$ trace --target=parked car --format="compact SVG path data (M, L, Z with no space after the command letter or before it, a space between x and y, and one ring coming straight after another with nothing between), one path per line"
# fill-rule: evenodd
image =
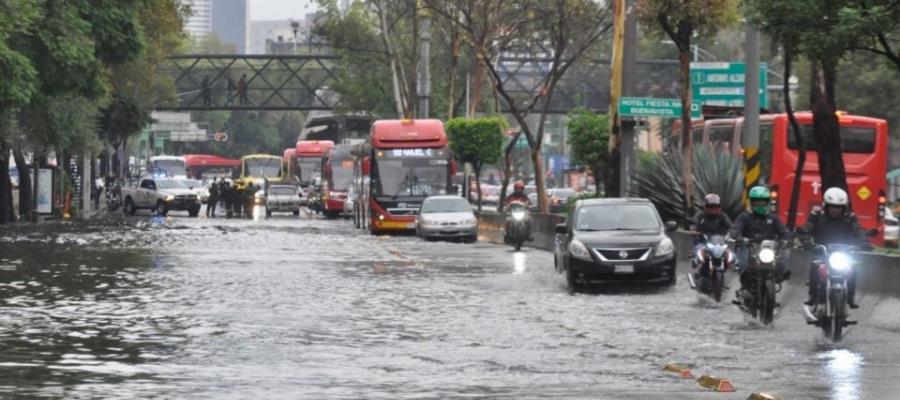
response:
M554 188L547 191L549 210L552 213L559 213L563 210L570 198L577 196L577 192L573 189L569 188Z
M457 196L431 196L424 201L416 218L416 231L418 236L426 240L439 238L446 239L461 239L467 242L473 242L477 240L477 220L470 204L464 198Z
M667 284L674 284L676 280L676 254L674 242L665 234L678 228L674 222L663 223L655 207L648 199L612 198L608 199L587 199L577 201L567 215L566 223L556 225L557 243L554 252L555 270L566 274L567 283L571 290L576 290L595 281L630 280L654 281L661 280Z
M266 203L267 207L266 212L267 216L271 216L272 212L289 212L296 216L300 214L301 200L297 187L293 185L270 185L266 198Z
M138 186L127 186L121 189L124 203L123 208L124 212L133 216L138 209L147 209L154 210L160 215L165 215L170 211L187 211L192 218L198 216L201 206L198 196L189 188L183 180L164 178L142 178Z
M898 219L890 208L886 208L884 222L885 220L884 238L885 246L896 248L900 243L900 226L898 226Z

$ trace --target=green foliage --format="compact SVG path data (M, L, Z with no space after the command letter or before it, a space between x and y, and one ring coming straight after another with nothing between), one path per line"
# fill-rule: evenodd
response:
M583 109L576 109L569 113L569 120L567 124L568 134L568 141L571 147L572 162L586 167L593 173L596 183L604 180L601 176L608 166L609 158L609 117L605 114L594 113Z
M694 165L693 172L693 208L690 213L700 209L702 200L705 194L716 193L721 196L723 211L733 217L740 213L742 209L741 199L743 187L742 161L728 153L706 146L694 147L693 160ZM694 215L685 215L682 176L682 159L681 152L673 152L668 154L640 157L632 189L632 195L650 199L655 205L664 219L673 219L684 220Z
M178 151L186 153L212 153L234 158L238 158L247 154L258 153L281 155L285 147L294 147L302 125L304 114L297 112L270 112L238 111L232 112L214 111L194 112L191 118L207 126L211 132L226 132L229 136L228 142L220 142L183 143Z
M601 192L585 192L569 198L566 203L561 209L560 214L568 214L569 212L574 206L577 201L585 199L601 198L605 197L605 194Z
M503 117L484 117L475 119L455 118L448 121L445 128L450 140L450 148L456 159L465 162L471 163L478 168L485 164L496 164L502 157L503 131L509 126Z
M638 0L636 3L639 20L643 29L653 36L661 37L668 35L680 47L679 38L673 37L676 32L683 30L689 30L691 35L695 33L701 36L713 36L720 29L736 23L738 19L738 0L685 0L681 1L663 0Z

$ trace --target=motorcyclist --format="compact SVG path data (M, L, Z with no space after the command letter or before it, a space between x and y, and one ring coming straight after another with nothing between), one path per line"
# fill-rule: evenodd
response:
M704 209L697 213L693 220L694 225L692 229L699 233L695 240L695 244L694 255L705 246L705 238L717 235L726 235L733 226L733 222L727 214L722 213L720 196L714 193L709 193L704 198ZM691 267L695 269L699 267L698 261L695 256ZM708 271L699 270L698 274L708 274Z
M516 203L516 202L524 204L526 207L530 205L530 201L528 197L525 193L525 186L524 182L520 180L514 183L514 191L506 197L505 204L508 208L512 203Z
M871 248L862 229L859 224L856 215L849 211L849 201L847 193L842 189L835 186L826 190L823 195L824 210L817 210L810 214L804 229L816 243L824 245L837 244L853 245L865 249ZM811 263L809 269L809 282L808 299L805 304L814 305L819 281L817 266ZM855 301L855 289L857 277L857 270L853 269L848 281L848 305L854 309L858 307Z
M745 238L756 244L764 240L789 240L792 235L777 215L769 212L770 193L767 187L759 185L751 188L748 195L750 203L750 211L745 211L737 217L729 234L733 238ZM742 289L747 286L748 277L746 273L750 258L748 246L740 245L737 248L738 263L737 268L740 273ZM777 267L781 273L781 280L788 280L791 272L785 268L784 257L780 257Z
M506 209L509 210L510 206L516 203L522 204L527 209L530 205L530 201L524 190L525 189L525 185L523 181L519 180L514 183L514 191L506 197L505 201ZM512 222L511 214L508 214L506 219L505 242L509 243L511 239L509 236L509 227ZM534 240L529 228L529 236L528 240Z

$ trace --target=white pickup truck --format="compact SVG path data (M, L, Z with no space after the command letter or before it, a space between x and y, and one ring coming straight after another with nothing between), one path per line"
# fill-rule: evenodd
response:
M198 217L201 205L197 195L187 186L183 180L167 179L142 178L137 186L129 186L122 189L123 207L124 212L133 216L138 209L144 209L155 210L158 215L165 215L170 211L187 211L191 217Z

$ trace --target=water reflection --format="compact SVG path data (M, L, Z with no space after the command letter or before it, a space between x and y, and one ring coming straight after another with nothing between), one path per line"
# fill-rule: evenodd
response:
M844 349L836 349L821 354L819 357L826 361L825 368L827 376L831 385L832 399L837 400L855 400L860 398L859 384L860 378L860 371L864 361L861 355L852 351Z
M524 273L526 269L527 257L524 252L519 251L514 253L513 258L514 270L513 274L520 274Z
M115 250L32 242L19 242L12 244L0 244L4 268L0 269L0 399L11 393L17 395L46 395L52 387L65 387L73 382L85 381L113 383L134 377L153 380L152 366L145 365L148 361L171 357L177 350L187 321L156 306L158 289L147 272L162 266L165 261L137 250Z

